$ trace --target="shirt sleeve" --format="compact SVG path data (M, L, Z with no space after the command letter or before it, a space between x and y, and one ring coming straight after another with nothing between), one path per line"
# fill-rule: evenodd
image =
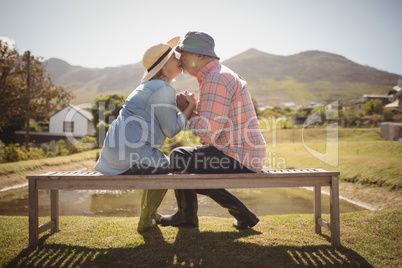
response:
M175 97L175 93L174 88L167 84L158 89L153 95L151 101L151 105L152 117L154 117L166 137L171 138L178 134L182 130L185 128L187 121L185 115L178 111Z
M216 140L223 137L221 135L228 123L230 128L229 113L232 97L224 82L224 81L211 79L210 81L205 81L202 87L202 92L200 92L200 97L198 105L198 111L199 115L191 120L191 128L194 134L200 137L202 142L208 144L215 144Z

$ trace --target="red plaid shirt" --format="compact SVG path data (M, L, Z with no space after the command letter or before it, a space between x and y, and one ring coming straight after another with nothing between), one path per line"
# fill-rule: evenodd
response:
M199 136L202 144L210 144L216 147L229 156L236 159L246 167L255 172L261 172L263 167L266 154L266 145L260 130L259 125L251 97L247 89L245 80L228 68L220 64L218 59L210 62L200 70L197 75L199 84L198 117L192 118L190 127L195 135Z

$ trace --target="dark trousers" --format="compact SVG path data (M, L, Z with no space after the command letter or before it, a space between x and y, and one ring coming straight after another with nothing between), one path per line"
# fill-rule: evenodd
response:
M252 171L233 158L226 155L215 147L210 145L194 147L180 147L173 150L170 155L170 167L171 171L180 171L182 172L210 174L219 173L254 173Z
M207 146L195 147L180 147L173 150L170 155L170 167L171 171L178 171L182 172L210 174L223 173L254 173L252 171L233 158L226 155L215 147L214 146L206 145ZM180 214L181 206L186 207L188 215L189 214L197 215L197 211L188 212L188 209L196 210L197 208L196 204L190 206L186 203L197 202L196 193L208 196L224 208L228 209L229 213L242 223L254 222L259 221L255 214L248 209L236 196L226 189L197 189L195 190L175 190L176 196L186 200L178 200L178 209Z

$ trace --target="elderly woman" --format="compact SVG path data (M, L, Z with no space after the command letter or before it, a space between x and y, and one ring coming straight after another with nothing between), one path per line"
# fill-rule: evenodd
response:
M107 133L99 159L94 169L106 175L138 175L167 173L169 169L169 158L158 149L167 137L172 138L183 129L196 106L196 99L194 94L187 93L185 97L189 104L184 110L178 112L177 108L175 90L170 84L182 71L178 60L175 56L175 50L180 41L178 36L165 43L161 43L153 46L146 51L143 58L143 65L146 70L142 79L142 83L129 95L117 118L113 121ZM138 232L144 232L154 227L159 220L160 216L156 211L165 195L167 190L144 190L141 203L141 213L138 228Z

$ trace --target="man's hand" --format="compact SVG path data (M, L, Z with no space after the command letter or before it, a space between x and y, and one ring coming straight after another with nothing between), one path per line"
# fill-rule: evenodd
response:
M176 95L176 100L177 106L180 110L181 111L185 110L185 108L189 105L189 101L188 103L185 93L184 95L184 92L182 92Z
M190 105L194 105L194 110L197 104L197 98L196 98L194 93L190 93L186 95L185 96L189 104Z
M190 119L196 112L197 100L194 93L191 93L187 91L184 91L176 95L176 100L177 106L187 118L188 119Z

